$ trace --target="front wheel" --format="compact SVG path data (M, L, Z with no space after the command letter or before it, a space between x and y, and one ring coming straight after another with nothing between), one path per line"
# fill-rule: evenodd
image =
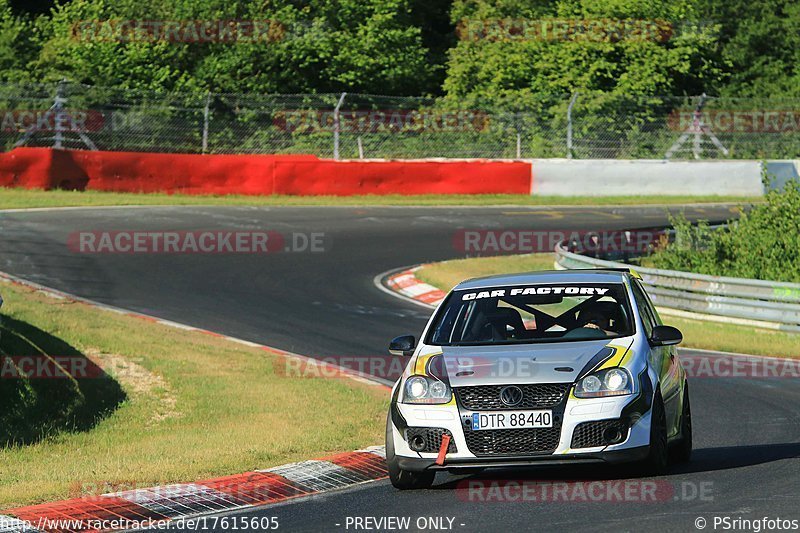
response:
M693 447L692 432L692 425L690 401L688 387L688 383L685 387L683 405L681 420L681 436L679 442L675 444L672 450L672 457L676 462L683 463L689 462L691 457Z
M401 469L398 463L394 450L394 443L391 420L390 416L387 417L386 434L386 458L389 477L392 485L399 490L409 490L430 488L434 481L436 473L432 471L414 472Z
M647 457L643 462L645 474L654 476L666 474L668 467L668 456L669 452L668 447L665 409L660 391L655 396L652 409L649 452Z

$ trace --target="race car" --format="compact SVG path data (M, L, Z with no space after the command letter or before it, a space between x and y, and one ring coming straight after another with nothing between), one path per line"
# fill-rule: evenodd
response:
M455 287L440 304L425 327L419 343L409 334L390 341L390 354L411 357L402 376L393 387L386 427L386 456L391 483L400 490L431 487L437 471L472 472L495 467L519 467L550 463L638 463L641 475L665 474L669 461L687 462L692 452L692 424L687 377L674 348L683 340L678 329L663 324L635 271L625 269L543 271L466 280Z

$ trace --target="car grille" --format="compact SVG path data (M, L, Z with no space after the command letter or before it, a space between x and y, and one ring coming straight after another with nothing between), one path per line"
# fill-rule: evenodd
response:
M500 399L500 392L507 385L495 385L460 387L455 389L460 405L469 410L508 410L552 408L560 403L568 391L571 384L567 383L559 384L538 384L516 385L523 391L522 401L513 406L506 406Z
M465 430L466 443L470 451L477 456L520 455L527 455L551 453L556 449L560 441L561 427L560 423L552 428L520 429L485 430L475 431Z
M627 438L628 429L628 425L625 421L617 419L606 420L580 423L574 428L571 444L571 448L586 448L604 446L606 445L603 438L603 433L609 428L615 428L619 430L623 436L621 443Z
M450 435L450 442L446 453L453 453L457 452L456 444L450 431L442 428L411 427L406 430L406 441L409 442L416 436L422 436L425 441L425 448L419 451L423 452L438 453L442 443L442 438L444 434Z

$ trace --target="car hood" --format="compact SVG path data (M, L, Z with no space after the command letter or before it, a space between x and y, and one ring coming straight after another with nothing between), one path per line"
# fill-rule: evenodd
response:
M599 340L546 344L534 344L499 346L463 346L457 347L447 346L441 347L451 387L483 385L547 383L560 383L573 382L586 364L601 350L607 346L619 347L623 353L629 349L633 341L629 337L610 340Z

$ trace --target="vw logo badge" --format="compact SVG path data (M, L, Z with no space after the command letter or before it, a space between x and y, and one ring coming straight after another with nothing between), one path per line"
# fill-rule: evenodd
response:
M522 401L523 397L523 392L519 387L515 386L508 386L501 389L500 394L500 399L504 405L511 407L517 405Z

